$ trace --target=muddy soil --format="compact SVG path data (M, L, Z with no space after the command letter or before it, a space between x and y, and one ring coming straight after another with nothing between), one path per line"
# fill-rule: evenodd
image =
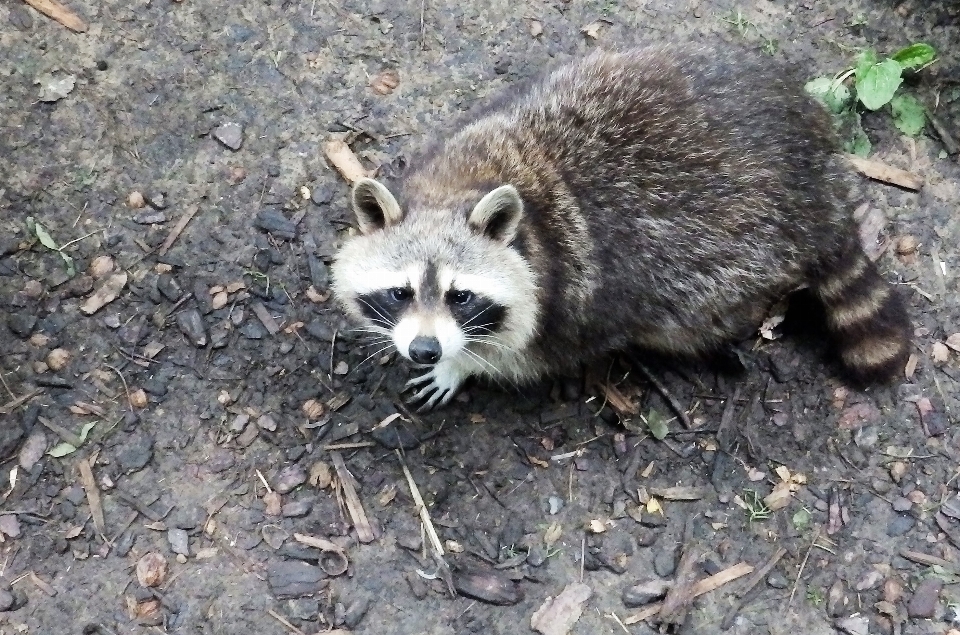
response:
M900 383L861 392L842 383L799 300L776 340L759 337L740 348L741 375L658 364L652 369L697 427L686 431L658 392L623 360L603 360L583 375L522 390L472 385L449 408L417 418L397 404L408 367L351 332L329 297L328 264L350 222L347 183L324 158L323 143L345 139L367 169L396 171L418 145L478 100L557 61L600 47L712 37L788 60L809 77L840 72L867 46L887 55L918 40L937 48L940 60L906 82L955 138L960 137L960 11L953 2L843 0L795 2L458 2L71 0L66 7L86 22L86 32L75 33L17 0L0 5L0 428L0 633L318 633L333 629L381 635L428 633L526 633L536 609L574 583L590 588L571 633L655 633L656 620L630 620L651 603L650 584L770 567L754 580L739 576L692 602L681 633L943 633L960 626L960 437L955 426L960 410L960 169L932 127L913 139L898 132L887 109L863 115L871 158L923 177L919 192L857 177L867 241L877 248L883 274L904 291L916 329L914 356ZM445 555L438 565L415 498L421 496ZM668 436L657 440L645 421L666 422Z

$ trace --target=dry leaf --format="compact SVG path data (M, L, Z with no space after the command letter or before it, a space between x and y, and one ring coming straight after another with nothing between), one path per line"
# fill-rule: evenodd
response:
M915 354L910 354L906 363L904 371L905 377L907 379L912 379L914 375L919 361L919 357Z
M597 534L605 532L607 528L602 520L596 519L592 519L589 524L588 527L591 532Z
M946 346L952 349L957 352L960 352L960 333L954 333L945 340Z
M241 281L237 281L239 282L234 282L227 285L225 289L229 294L235 293L246 288L246 284Z
M657 498L651 496L646 505L646 511L651 514L656 513L663 514L663 510Z
M371 87L378 95L387 95L391 93L398 87L400 80L398 72L394 70L384 70L371 80Z
M369 173L362 165L357 157L346 143L343 140L335 139L326 142L323 147L324 153L329 161L348 182L353 183L361 178L368 177Z
M162 554L155 552L149 552L140 558L136 567L136 573L139 583L144 587L153 587L158 586L164 581L167 571L167 562Z
M546 531L544 537L544 543L547 549L551 548L559 539L562 533L562 526L557 522L553 522Z
M321 462L314 463L310 470L309 483L319 489L325 489L332 483L332 472L330 466L325 462L319 461Z
M321 303L325 302L329 299L331 294L327 291L321 294L311 285L306 291L306 294L309 300L314 303Z
M935 342L932 347L931 356L934 363L944 363L949 359L950 351L948 347L943 342ZM49 366L49 359L48 364Z
M599 33L602 26L602 22L596 21L581 27L581 32L591 39L596 39L599 37Z
M788 506L792 495L790 482L785 481L777 484L771 493L764 498L764 504L772 511L776 511L784 508Z
M531 20L529 27L529 31L531 36L536 37L540 36L543 32L543 27L541 22L537 20Z
M223 308L228 302L229 297L227 291L221 291L216 293L211 300L211 309L216 310Z

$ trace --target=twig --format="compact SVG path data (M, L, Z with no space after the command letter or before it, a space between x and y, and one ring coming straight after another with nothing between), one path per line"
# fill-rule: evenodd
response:
M46 417L40 416L38 418L39 422L59 436L61 440L77 448L83 444L83 440L77 435L64 427L49 420Z
M9 395L10 395L11 399L16 399L15 395L7 383L4 377L2 372L0 372L0 384L1 382Z
M0 415L6 415L11 413L17 408L42 392L41 390L35 390L27 394L12 400L0 407Z
M322 448L326 451L349 449L356 449L375 446L375 442L354 442L350 443L328 444Z
M104 365L108 368L117 374L121 381L125 391L130 409L131 412L135 412L129 388L126 381L122 374L118 369L114 367L109 365Z
M733 605L724 617L721 623L721 630L728 630L732 625L737 616L743 608L751 599L751 592L756 586L788 551L781 547L774 554L761 568L756 570L747 581L742 590L736 594L740 599Z
M24 0L27 4L70 29L76 32L85 32L88 28L87 24L78 16L73 12L55 0Z
M634 358L632 361L635 366L654 387L667 403L687 429L694 429L692 421L676 399L663 383L658 380L646 366Z
M267 613L272 617L278 621L292 632L298 635L306 635L304 631L303 631L294 625L281 615L276 612L272 609L268 609Z
M330 453L331 459L337 472L337 476L345 498L347 507L357 532L358 538L362 543L368 543L374 540L375 536L367 518L363 507L356 490L355 480L346 467L342 455L335 451Z
M938 116L934 114L927 108L927 116L928 120L935 131L940 138L948 155L957 155L960 151L960 145L950 133L943 121Z
M691 595L692 599L710 592L730 582L753 572L754 568L749 564L741 562L713 575L701 580L694 585ZM623 620L624 624L631 625L655 616L661 611L662 603L656 603Z
M795 595L801 577L814 547L821 533L821 527L818 526L813 539L807 551L799 569L793 585L789 599L783 610L784 615L788 611Z
M740 396L742 386L738 385L735 389L733 395L727 399L721 416L721 420L716 435L716 439L721 450L729 453L732 445L732 439L733 431L729 428L733 418L733 414Z
M848 153L847 158L856 170L865 176L886 183L896 185L903 188L916 191L922 188L924 181L922 176L873 160L867 159Z
M160 256L164 256L188 224L199 210L199 205L194 205L183 213L176 225L172 228L157 254Z
M687 518L684 534L683 552L676 570L675 580L669 589L664 599L658 616L661 623L661 630L668 624L680 625L685 622L687 610L693 599L692 591L696 578L695 567L700 558L700 551L697 547L693 536L695 517Z
M435 529L424 501L414 480L399 450L395 450L406 478L413 498L417 507L418 514L425 529L432 545L437 554L443 557L444 551L443 546Z

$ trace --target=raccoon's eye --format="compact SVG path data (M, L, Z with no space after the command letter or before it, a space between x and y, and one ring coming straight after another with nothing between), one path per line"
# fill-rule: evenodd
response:
M456 304L463 305L467 304L474 298L473 294L469 291L462 290L460 291L452 291L449 295L450 301Z
M408 300L412 297L412 291L407 288L393 288L389 290L390 298L394 301L399 303L404 302Z

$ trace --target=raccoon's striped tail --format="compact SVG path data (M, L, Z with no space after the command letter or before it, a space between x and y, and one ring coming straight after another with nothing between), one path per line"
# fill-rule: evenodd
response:
M828 327L834 337L841 361L853 380L861 384L890 381L903 371L909 354L911 326L904 302L898 291L885 281L857 244L852 244L816 284L815 291L826 308Z

